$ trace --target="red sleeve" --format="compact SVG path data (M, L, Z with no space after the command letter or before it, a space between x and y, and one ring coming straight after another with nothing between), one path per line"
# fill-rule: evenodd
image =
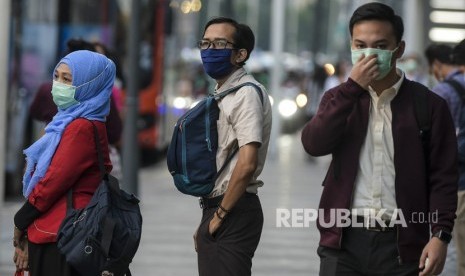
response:
M96 153L92 123L81 118L70 123L65 129L60 142L52 159L49 167L44 177L37 184L29 197L29 202L37 208L40 212L45 212L72 187L87 170L96 163Z

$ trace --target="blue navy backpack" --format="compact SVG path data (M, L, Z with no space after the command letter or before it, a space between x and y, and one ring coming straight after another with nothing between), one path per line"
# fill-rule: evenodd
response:
M260 88L255 83L247 82L215 95L210 95L205 98L179 118L174 128L172 139L167 152L167 164L177 189L183 193L194 196L206 196L213 190L216 180L239 149L237 148L230 154L221 168L217 171L216 160L216 156L218 145L217 121L219 118L219 110L217 101L245 86L250 86L254 87L263 103L263 96Z

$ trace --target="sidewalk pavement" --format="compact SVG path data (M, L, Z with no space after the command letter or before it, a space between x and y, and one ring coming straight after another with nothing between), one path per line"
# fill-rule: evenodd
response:
M265 186L259 189L259 195L262 203L265 220L262 237L254 258L252 271L254 276L280 276L284 275L297 276L318 275L319 259L316 253L319 234L313 221L308 227L296 228L277 228L276 223L276 208L283 208L317 208L321 192L321 184L330 158L311 159L304 154L300 141L300 134L282 136L278 141L279 159L270 155L260 178L264 181ZM163 159L160 163L139 171L141 207L144 220L142 238L139 250L130 267L133 275L182 276L198 275L197 268L197 258L192 237L200 220L201 212L196 198L184 195L177 191L173 184ZM22 204L18 202L7 202L0 212L0 276L13 275L11 235L13 226L12 220L15 213Z

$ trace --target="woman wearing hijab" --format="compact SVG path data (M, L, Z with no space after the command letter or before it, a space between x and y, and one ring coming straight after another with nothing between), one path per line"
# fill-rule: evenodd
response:
M15 228L13 241L15 248L14 260L18 271L27 270L34 276L58 276L79 275L65 262L65 256L58 251L56 244L58 230L66 214L67 205L66 200L68 192L72 190L73 205L75 209L85 208L101 181L95 141L93 124L97 127L104 158L105 170L110 173L112 167L108 154L108 144L105 126L105 121L110 109L110 97L115 77L115 67L112 61L100 54L85 50L69 53L58 63L54 71L52 91L53 100L58 108L58 112L45 129L45 135L25 150L27 165L23 180L23 193L27 200L14 217Z

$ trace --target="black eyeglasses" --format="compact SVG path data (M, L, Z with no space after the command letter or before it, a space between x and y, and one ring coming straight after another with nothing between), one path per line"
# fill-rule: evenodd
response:
M230 44L234 46L235 46L235 44L224 39L219 39L211 41L202 39L202 40L199 41L197 46L200 50L204 50L208 49L213 46L214 49L226 49L227 45Z

